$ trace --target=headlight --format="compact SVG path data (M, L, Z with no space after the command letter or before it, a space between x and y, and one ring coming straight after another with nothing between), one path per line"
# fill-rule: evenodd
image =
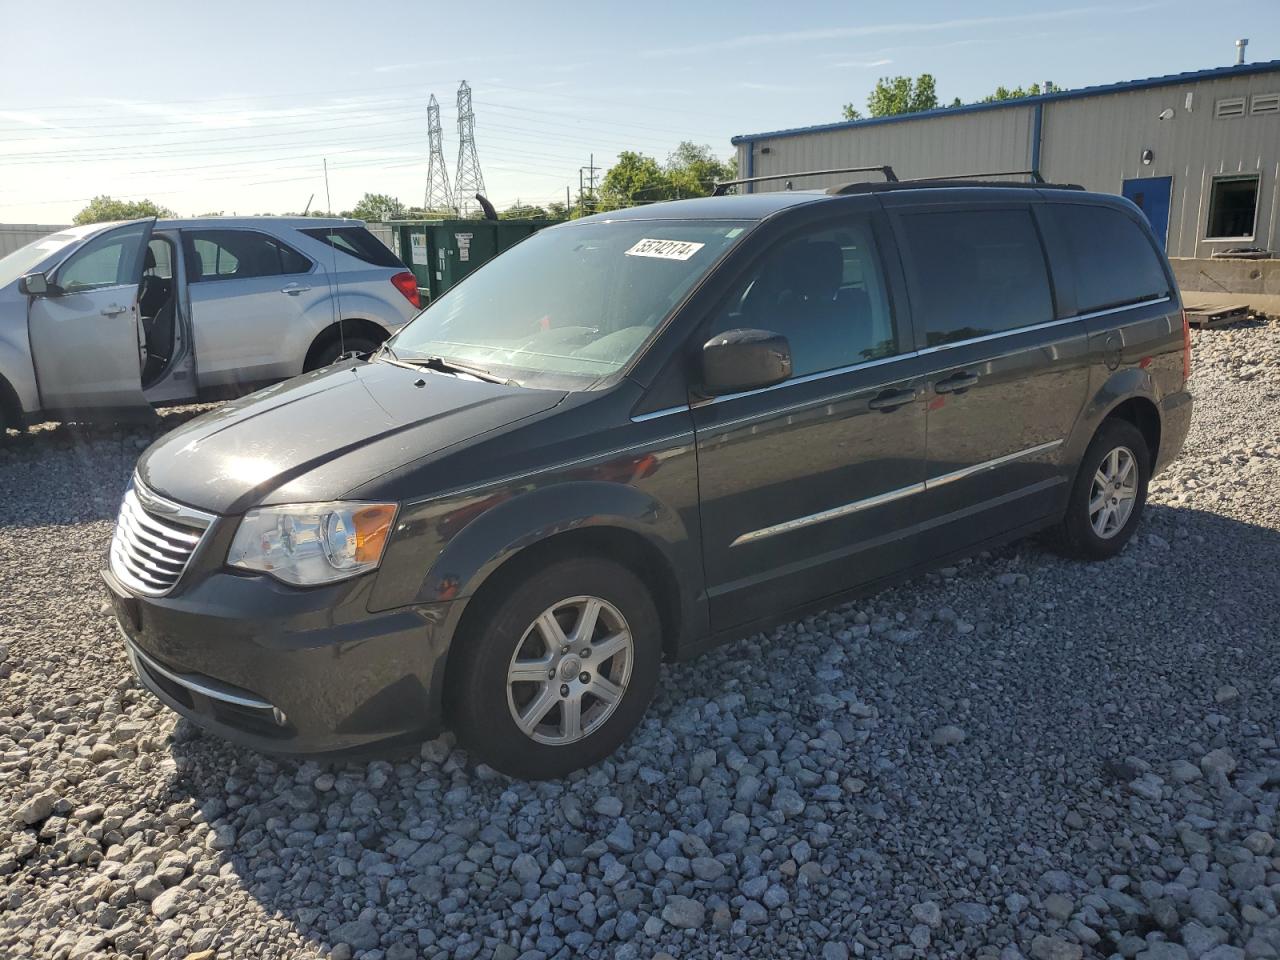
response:
M228 555L228 564L234 567L265 572L285 582L303 586L330 583L374 569L379 565L397 510L395 503L326 502L321 503L266 507L250 510L240 523Z

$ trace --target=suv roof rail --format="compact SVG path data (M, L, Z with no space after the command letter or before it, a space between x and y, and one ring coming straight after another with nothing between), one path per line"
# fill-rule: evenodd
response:
M839 195L899 189L964 186L969 187L1015 188L1084 190L1083 185L1072 183L1047 183L1037 170L971 173L898 180L882 184L857 182L830 187L826 192L832 195ZM1031 181L991 180L980 180L975 178L1029 176Z
M750 184L807 177L860 172L879 172L884 176L887 183L894 183L899 180L892 167L886 164L876 165L817 170L743 178L716 182L713 191L712 196L724 196L729 187ZM792 189L789 181L785 189Z

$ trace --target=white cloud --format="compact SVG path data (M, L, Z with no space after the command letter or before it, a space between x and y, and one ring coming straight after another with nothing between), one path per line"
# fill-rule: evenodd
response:
M980 27L991 27L1010 24L1057 20L1102 13L1112 15L1149 9L1164 5L1152 3L1128 8L1093 6L1001 16L960 18L948 20L888 23L851 27L831 26L792 31L741 35L684 46L649 49L641 52L641 56L658 58L699 54L717 51L749 48L776 44L840 40L905 33L935 32Z

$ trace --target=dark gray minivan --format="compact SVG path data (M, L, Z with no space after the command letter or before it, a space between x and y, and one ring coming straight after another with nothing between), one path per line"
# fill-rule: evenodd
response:
M142 683L171 708L225 737L273 754L335 754L427 738L450 726L476 757L516 777L556 777L606 758L639 722L656 688L660 664L993 544L1046 529L1069 555L1098 561L1119 552L1139 522L1150 477L1177 455L1190 424L1189 339L1172 273L1142 214L1126 200L1056 186L907 182L678 201L603 214L541 231L484 266L431 305L368 361L350 361L271 387L190 421L146 450L122 505L105 575L128 654Z

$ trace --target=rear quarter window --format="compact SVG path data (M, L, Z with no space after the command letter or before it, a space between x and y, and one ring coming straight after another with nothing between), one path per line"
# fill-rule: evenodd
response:
M306 228L299 231L305 235L372 265L390 268L404 269L404 264L392 251L363 227L340 227L336 228Z
M1101 206L1062 203L1052 205L1053 215L1059 226L1075 275L1078 312L1086 313L1163 298L1170 294L1169 282L1160 257L1146 231L1121 211Z

